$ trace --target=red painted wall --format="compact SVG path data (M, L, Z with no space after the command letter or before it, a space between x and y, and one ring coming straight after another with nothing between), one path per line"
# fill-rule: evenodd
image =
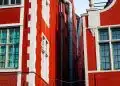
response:
M87 28L86 33L87 37L86 35L87 39L86 37L87 43L87 49L88 63L88 70L96 70L96 64L97 66L96 61L96 51L95 46L96 48L95 43L95 38L92 34L89 28L88 30Z
M0 11L0 24L5 24L18 23L20 22L20 8L1 8Z
M93 73L89 74L89 86L120 86L120 82L119 84L120 81L120 77L119 79L120 75L120 72L105 72L101 73L100 72L96 73Z
M107 72L101 72L93 73L89 73L88 78L89 76L89 86L120 86L120 82L119 84L120 80L119 78L120 76L120 72L118 71L114 72L116 71L109 71ZM120 7L120 0L116 0L116 2L113 7L106 11L100 13L100 20L101 26L111 25L115 25L120 24L120 12L118 12L118 11ZM89 30L87 30L87 42L88 40L87 44L88 64L88 69L91 70L95 70L96 68L96 64L95 60L96 62L95 51L95 38L93 37L92 36ZM86 23L88 21L87 19Z
M21 70L22 74L22 77L21 82L22 80L21 84L24 86L24 85L27 86L28 84L26 81L26 77L28 73L29 69L27 66L27 60L29 60L29 54L27 52L27 47L30 46L30 41L28 39L28 33L30 32L30 28L28 28L28 22L30 18L30 15L28 13L30 12L28 12L30 5L29 0L25 0L24 3L25 3L24 10L24 18L23 23L24 21L23 28L23 35L22 48L22 72Z
M18 7L16 8L0 8L0 24L2 25L3 24L7 24L20 23L20 8ZM17 86L17 73L15 72L9 73L11 72L5 72L7 73L0 72L0 86Z
M101 23L102 27L104 25L109 25L120 24L120 12L118 11L120 7L120 0L116 0L116 2L113 6L113 7L108 10L103 12L100 14Z
M40 74L41 70L41 52L40 54L41 50L41 34L44 33L48 40L50 44L50 55L49 60L50 58L49 65L50 66L49 69L50 69L49 72L50 70L49 75L50 77L49 78L50 82L49 80L49 86L55 86L56 82L56 68L55 70L56 66L56 31L58 28L58 1L54 0L51 1L50 4L50 28L48 28L42 17L41 12L42 12L41 9L41 4L42 4L41 0L38 0L38 4L37 17L38 17L37 20L37 41L36 56L37 54L36 61L36 75L37 73L36 78L36 86L40 86L47 85L47 83L42 79Z
M17 73L0 73L0 86L17 86Z

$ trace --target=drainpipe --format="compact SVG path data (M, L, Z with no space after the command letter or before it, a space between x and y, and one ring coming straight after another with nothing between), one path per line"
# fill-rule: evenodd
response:
M69 77L71 83L73 80L73 53L72 49L73 45L72 47L72 40L73 42L72 37L72 27L73 29L72 25L73 27L72 20L72 3L68 0L64 0L62 1L66 4L68 4L69 8L68 9L69 13L68 11L68 44L69 42L68 47L68 52L69 66ZM68 86L73 86L72 83Z

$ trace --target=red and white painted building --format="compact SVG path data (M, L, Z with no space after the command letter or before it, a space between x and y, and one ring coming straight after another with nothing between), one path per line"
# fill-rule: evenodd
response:
M84 81L85 80L85 84L82 86L120 86L120 46L120 12L118 11L120 7L120 0L113 0L111 4L102 10L94 9L96 8L92 7L86 11L88 12L86 13L81 16L82 20L80 35L80 52L78 69L79 69L79 75L80 79ZM85 72L85 79L81 77ZM84 69L85 70L84 72L80 70L80 69ZM83 60L84 60L84 64L83 65ZM89 6L93 6L92 4ZM93 0L89 0L91 1ZM80 63L81 61L82 63Z
M0 0L0 86L47 86L45 85L52 86L59 86L59 82L60 83L67 80L69 76L65 76L65 72L67 75L68 70L66 62L67 62L67 55L64 51L68 51L66 46L70 43L62 42L61 41L62 39L66 40L67 38L67 32L69 17L74 23L73 23L74 29L73 33L75 38L75 22L74 22L75 16L73 15L74 11L73 2L68 0L64 0L59 3L59 0ZM58 64L60 59L57 57L59 57L61 51L61 53L62 58L64 59L59 62L63 61L63 63ZM60 26L65 29L61 35L60 30ZM63 17L59 17L61 12ZM77 51L74 47L73 51L75 51L74 53ZM60 46L64 44L64 45L62 49ZM68 10L65 9L69 9L69 11L70 12L67 12ZM62 50L59 52L59 49ZM70 14L68 13L71 12L72 13ZM75 44L72 46L76 46Z

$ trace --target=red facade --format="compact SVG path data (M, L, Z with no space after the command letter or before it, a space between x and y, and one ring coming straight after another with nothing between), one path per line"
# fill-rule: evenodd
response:
M81 51L85 53L80 54L80 57L78 58L84 58L84 66L81 66L83 67L85 71L83 72L81 72L80 68L81 68L80 62L82 61L83 63L83 60L80 60L79 63L78 67L79 75L80 80L81 78L81 76L80 75L85 74L85 79L83 78L82 80L85 81L85 85L82 86L118 86L120 85L119 81L120 81L119 77L120 73L119 68L116 68L115 70L115 55L113 51L114 51L114 43L116 43L116 41L109 41L112 43L109 45L110 55L108 56L111 60L110 61L111 67L110 65L110 69L102 69L102 67L104 67L101 62L102 62L101 48L101 44L104 43L109 43L107 42L102 42L100 36L100 31L105 30L103 29L107 30L105 31L109 30L109 33L108 33L111 40L113 40L113 36L112 32L114 28L115 32L118 28L119 29L120 20L119 19L120 12L118 12L118 10L120 7L120 1L118 0L113 0L113 2L107 7L102 10L98 11L97 9L92 8L88 9L87 13L82 15L82 26L80 40L80 51L83 49L83 51ZM102 54L107 55L106 52L106 50L104 50ZM109 29L106 29L105 28L108 28L109 26ZM82 44L83 42L83 45L81 45ZM106 61L105 59L104 61Z
M68 37L68 9L68 3L60 2L58 1L60 0L21 0L21 3L19 4L12 5L0 7L0 17L1 21L0 22L0 26L1 28L6 27L4 28L12 27L16 27L16 26L20 27L20 32L19 49L18 68L7 68L0 69L0 80L0 86L59 86L62 84L66 85L64 86L68 86L72 83L69 79L69 65L68 58L69 60L68 53L68 44L69 46ZM72 42L73 48L72 47L74 57L73 58L73 62L76 60L77 55L76 36L76 17L74 14L74 8L73 1L71 1L72 7L72 26L73 33L72 31L73 38ZM74 71L74 80L75 80L77 76L76 76ZM72 70L75 69L74 66ZM73 65L77 64L73 63Z

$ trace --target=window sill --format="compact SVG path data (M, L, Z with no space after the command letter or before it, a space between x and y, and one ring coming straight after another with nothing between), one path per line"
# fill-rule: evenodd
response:
M88 71L88 73L97 73L110 72L120 72L120 69L116 70L100 70L92 71Z
M7 68L9 69L5 68L7 69L0 69L0 72L19 72L21 70L19 69L11 69Z
M9 8L20 8L24 6L22 5L0 5L0 9Z

